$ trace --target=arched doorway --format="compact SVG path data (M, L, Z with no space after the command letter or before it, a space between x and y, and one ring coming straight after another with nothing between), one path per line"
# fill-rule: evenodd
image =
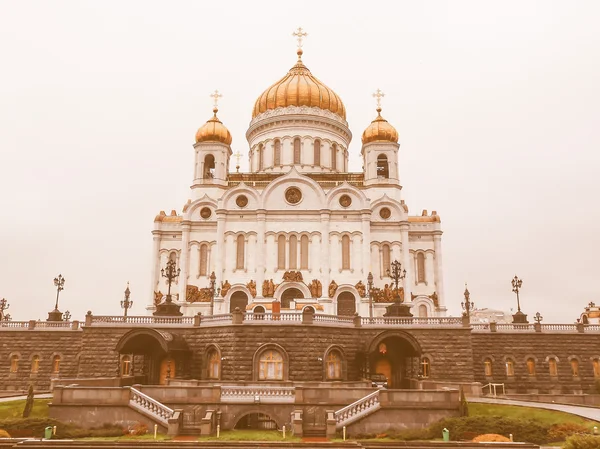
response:
M350 292L343 292L338 296L337 301L337 316L353 316L356 312L356 303L354 295Z
M297 299L304 299L304 295L299 289L295 288L288 288L282 293L280 301L282 309L290 309L291 301L295 301Z
M264 413L250 413L243 416L235 423L234 429L247 429L270 430L277 430L278 428L276 421L274 420L268 415Z
M410 379L416 377L419 371L419 367L421 351L417 342L410 336L406 336L396 333L388 333L375 338L370 346L369 361L369 370L371 374L382 374L386 376L388 383L388 388L410 388Z
M236 291L231 295L230 300L230 312L234 312L237 307L244 313L248 304L248 296L245 292L241 291Z

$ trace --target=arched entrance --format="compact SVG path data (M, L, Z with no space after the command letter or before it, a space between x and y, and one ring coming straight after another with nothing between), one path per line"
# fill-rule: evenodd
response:
M416 340L411 336L402 332L392 331L381 334L371 342L369 353L369 370L371 374L382 374L386 376L388 383L388 388L403 389L410 388L410 379L417 376L419 369L421 350Z
M153 329L135 329L124 335L117 344L116 350L119 354L121 363L120 374L135 377L134 382L144 384L166 384L169 378L184 377L189 373L189 353L185 341L178 335ZM122 365L127 364L126 371Z
M245 292L241 291L236 291L231 295L230 300L230 313L234 311L237 307L243 312L245 311L248 304L248 296Z
M234 429L248 429L271 430L277 430L278 427L276 421L274 420L268 415L264 413L260 413L250 413L243 416L239 419L235 425Z
M297 299L304 299L304 295L299 289L295 288L288 288L282 293L280 301L282 309L290 309L291 301L295 301Z
M356 312L356 303L354 295L350 292L343 292L338 295L337 301L337 316L353 316Z

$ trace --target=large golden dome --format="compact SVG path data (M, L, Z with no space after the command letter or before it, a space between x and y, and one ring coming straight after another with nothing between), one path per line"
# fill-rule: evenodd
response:
M398 139L399 139L397 130L381 116L381 108L377 108L378 115L364 131L362 137L362 143L365 144L377 141L384 141L398 143Z
M197 143L202 142L220 142L229 145L232 143L232 137L229 131L217 117L218 108L217 110L216 106L213 110L214 116L210 119L201 127L198 130L195 137Z
M256 101L253 109L252 118L263 112L281 107L294 106L302 106L315 107L330 111L345 119L346 115L345 108L339 96L315 77L303 63L301 59L302 51L303 50L299 49L297 62L284 77L263 92Z

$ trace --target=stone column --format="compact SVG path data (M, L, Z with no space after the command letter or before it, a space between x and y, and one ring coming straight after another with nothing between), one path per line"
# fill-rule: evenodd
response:
M189 251L190 229L190 225L191 224L187 223L182 225L182 241L180 261L180 266L181 272L178 281L178 291L179 295L178 300L181 301L186 301L186 288L188 280L189 270Z
M266 210L260 208L257 212L257 221L258 225L257 230L256 253L255 257L256 263L256 280L257 298L263 298L262 287L265 277L266 259L265 237L266 219Z
M150 294L151 292L151 297L149 303L149 307L154 308L154 292L159 290L160 272L160 249L161 237L158 230L157 232L156 230L152 232L153 236L153 244L152 257L154 258L152 278L151 279L152 284Z
M330 246L329 242L330 222L330 211L322 210L321 213L321 275L320 275L323 291L323 297L328 297L328 292L330 280L330 263L329 248Z
M441 241L442 231L435 231L434 236L434 249L435 253L434 268L435 283L436 287L436 291L438 298L439 309L442 311L446 310L445 304L445 300L443 278L443 273L442 252Z
M409 232L409 226L408 222L401 222L400 226L402 247L402 266L403 270L406 270L406 276L403 283L404 289L404 303L412 303L412 291L413 277L414 265L411 261L410 255Z
M221 284L224 280L224 254L225 242L224 238L225 226L225 214L221 211L217 211L217 228L216 237L215 260L215 271L217 285L215 286L219 288Z

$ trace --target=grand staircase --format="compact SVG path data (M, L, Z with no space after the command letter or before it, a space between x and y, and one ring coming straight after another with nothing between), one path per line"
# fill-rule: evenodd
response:
M377 390L372 393L335 412L334 415L336 422L336 429L341 429L375 412L381 408L379 397L380 390Z
M152 420L167 431L170 419L175 417L175 411L138 390L130 386L130 394L129 407L144 415Z

